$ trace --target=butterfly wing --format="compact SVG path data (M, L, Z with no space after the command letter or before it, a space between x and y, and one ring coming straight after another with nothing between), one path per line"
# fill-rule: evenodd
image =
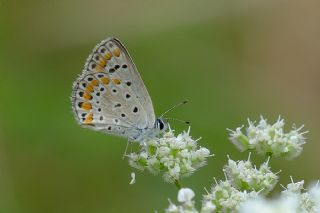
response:
M76 118L82 126L91 128L95 130L105 131L111 134L127 137L131 139L136 137L142 129L153 127L155 122L155 115L151 99L145 86L129 54L120 41L114 38L109 38L104 40L94 48L93 52L88 58L82 74L75 82L73 88L72 103Z

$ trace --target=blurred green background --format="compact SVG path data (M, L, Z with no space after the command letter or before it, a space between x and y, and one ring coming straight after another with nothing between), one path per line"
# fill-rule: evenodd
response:
M213 182L213 177L223 178L222 167L227 161L227 154L236 159L247 158L248 153L239 153L228 140L227 128L235 128L245 123L248 117L257 120L262 113L273 123L280 114L286 119L288 130L294 122L298 125L305 124L305 129L310 131L304 151L300 157L292 161L273 159L271 163L274 171L282 170L280 183L287 184L291 174L295 180L303 179L308 183L320 177L319 165L320 157L319 153L320 71L320 24L319 1L277 0L264 1L210 0L197 1L191 0L162 0L113 1L101 0L86 1L66 0L38 0L32 1L0 0L0 67L1 71L0 86L1 94L0 111L0 212L54 213L87 212L148 212L161 211L168 206L167 197L176 200L177 189L173 186L163 182L160 176L155 176L145 173L137 173L137 183L129 186L131 169L122 157L127 140L81 128L74 119L69 98L72 84L82 69L86 58L96 43L109 36L116 36L126 45L139 70L152 98L158 115L172 105L187 97L191 103L174 111L170 116L192 121L192 134L195 138L202 137L200 144L210 149L215 155L207 165L190 177L182 180L182 184L196 190L196 203L200 204L203 187L209 188ZM171 123L172 127L178 131L188 128L178 123Z

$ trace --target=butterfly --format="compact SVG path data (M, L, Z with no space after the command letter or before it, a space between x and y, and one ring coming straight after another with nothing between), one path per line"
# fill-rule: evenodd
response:
M95 130L104 132L126 138L130 141L136 141L141 142L145 139L156 136L167 129L168 123L161 116L156 119L153 106L152 101L136 67L124 45L117 38L107 38L99 43L93 50L87 59L82 73L73 84L73 89L71 98L73 111L76 119L81 126Z

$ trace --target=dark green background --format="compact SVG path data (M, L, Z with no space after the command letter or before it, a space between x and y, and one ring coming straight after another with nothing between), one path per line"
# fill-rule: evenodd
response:
M256 1L206 0L200 1L182 0L94 1L59 0L18 1L0 0L0 67L1 71L0 88L1 94L0 111L0 212L54 213L59 212L146 212L161 211L168 206L167 197L176 200L177 189L173 186L163 182L160 176L155 176L145 173L137 173L136 185L129 185L131 169L122 157L127 140L80 128L73 117L69 98L72 84L82 69L86 58L96 43L109 36L115 36L121 39L131 54L146 84L158 115L175 103L186 98L190 100L189 104L172 112L170 116L192 121L191 135L202 138L200 145L209 148L215 155L207 165L188 178L182 180L182 184L195 190L198 206L205 187L210 188L214 177L223 178L222 167L226 162L228 153L233 159L246 159L248 154L238 152L228 140L227 128L233 129L246 122L247 117L257 120L262 113L273 123L279 114L286 118L288 130L294 122L298 125L304 124L310 132L307 136L307 143L301 156L293 161L285 161L281 159L272 159L271 164L274 171L282 170L280 183L287 184L291 174L295 180L305 179L307 183L319 178L319 140L320 78L319 69L320 42L319 1ZM171 123L172 127L178 131L188 128L178 123Z

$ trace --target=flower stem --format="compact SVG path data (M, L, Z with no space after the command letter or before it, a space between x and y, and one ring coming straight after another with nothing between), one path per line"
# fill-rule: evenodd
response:
M180 180L175 180L174 183L176 187L180 190L181 189L181 185L179 181Z

